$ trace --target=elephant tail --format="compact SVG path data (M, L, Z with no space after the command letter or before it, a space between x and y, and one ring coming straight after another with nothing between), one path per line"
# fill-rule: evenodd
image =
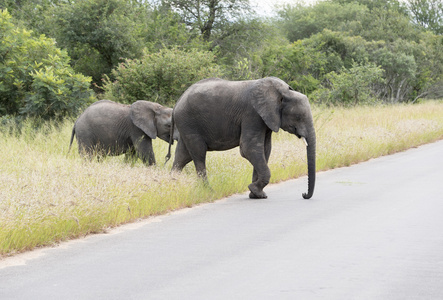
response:
M67 153L68 155L71 149L72 144L74 139L75 133L75 126L74 124L72 131L70 142L69 148Z
M174 119L174 114L172 113L171 121L170 136L169 143L168 152L165 158L165 165L170 160L171 156L171 147L174 141L174 126L175 128Z

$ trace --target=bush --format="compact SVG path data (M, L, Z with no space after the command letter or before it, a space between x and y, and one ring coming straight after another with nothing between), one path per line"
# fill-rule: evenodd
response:
M181 50L177 48L171 49L163 49L155 53L148 53L147 51L141 59L127 60L112 71L115 82L105 75L104 92L103 98L123 103L131 103L137 100L143 99L160 103L166 105L173 105L184 91L193 83L204 78L221 76L222 73L220 67L215 64L213 53L194 49L187 51Z
M12 115L20 118L33 117L38 117L44 120L58 118L76 114L80 108L93 99L93 91L89 88L90 78L74 73L69 64L69 58L66 52L61 50L55 46L55 41L42 35L37 38L32 36L32 32L15 26L11 21L11 17L6 10L0 11L0 114L5 115Z
M324 88L316 90L311 96L314 101L329 104L350 106L360 104L366 104L371 102L375 102L377 97L376 92L377 85L383 83L383 70L374 64L370 63L360 64L354 63L351 69L342 68L341 72L337 73L335 71L331 72L326 75L327 84L324 85Z

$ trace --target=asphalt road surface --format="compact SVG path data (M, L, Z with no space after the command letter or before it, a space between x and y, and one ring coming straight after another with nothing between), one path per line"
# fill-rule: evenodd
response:
M318 173L316 189L312 199L304 200L300 195L307 190L307 179L303 178L267 187L268 200L250 200L247 193L122 227L108 234L102 234L66 243L54 248L35 251L0 261L0 299L390 299L443 299L443 141L434 143L394 155L371 160L355 166Z

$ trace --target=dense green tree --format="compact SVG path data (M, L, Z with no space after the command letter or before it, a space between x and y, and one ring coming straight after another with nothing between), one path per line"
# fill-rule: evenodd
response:
M413 21L418 25L429 30L433 31L434 33L442 35L443 33L443 2L440 0L408 0L408 5L411 12L413 16Z
M420 98L428 97L433 98L443 98L443 35L435 35L430 32L427 32L422 34L420 41L413 49L413 54L417 64L417 72L415 78L416 79L412 84L412 91L411 96L414 97L413 102Z
M107 74L124 58L133 58L141 55L142 45L142 40L137 38L138 25L135 21L132 15L134 8L129 1L122 0L80 0L82 1L67 2L56 6L53 10L55 21L55 26L51 33L56 39L58 43L62 48L66 48L73 60L75 70L92 76L95 83L99 82L103 74Z
M361 64L367 62L374 64L383 70L383 82L379 82L371 87L371 92L389 102L411 101L419 95L435 95L439 93L438 83L441 83L441 78L443 63L438 50L440 48L439 39L431 34L426 35L411 20L409 13L405 4L396 0L383 1L379 0L365 0L356 2L352 0L330 0L309 6L301 3L285 6L280 9L278 21L289 39L301 41L304 48L304 62L312 61L304 69L315 79L324 86L328 87L327 83L333 80L337 81L345 76L353 68L355 63ZM307 89L306 85L299 87L307 91L321 87L314 84ZM287 52L280 61L294 60ZM294 63L286 63L284 68L278 68L289 70ZM329 96L338 94L333 92ZM312 60L308 57L316 57Z
M324 85L328 87L325 89L318 89L313 95L313 99L325 103L335 105L344 105L348 106L352 105L365 104L373 102L377 102L379 98L377 86L383 82L383 72L382 68L374 64L365 62L361 64L354 63L351 68L343 68L337 72L333 71L326 75Z
M37 35L47 33L47 29L52 26L47 22L48 12L51 8L56 6L60 3L66 2L68 0L0 0L0 8L6 8L16 21L17 25L21 23L25 28L32 30Z
M192 49L209 50L211 46L210 43L203 40L198 31L189 29L181 20L180 15L174 12L168 7L164 5L157 5L144 10L141 14L138 15L140 32L139 38L144 41L144 45L150 52L154 52L164 48L172 48L179 46L183 49L191 50Z
M279 32L276 28L265 22L256 18L250 18L246 19L241 19L236 22L226 26L223 31L213 33L212 48L217 54L217 62L226 68L229 76L233 78L239 78L236 74L238 70L239 64L243 64L247 60L247 67L250 71L250 78L257 78L265 76L262 71L263 59L269 48L273 48L276 45L285 45L289 43Z
M92 76L95 85L101 85L101 80L104 74L112 77L111 70L126 59L141 58L144 48L154 51L179 45L186 49L194 48L201 49L206 49L210 46L201 40L197 32L190 31L181 20L180 16L165 5L152 5L145 1L107 0L81 0L72 2L60 3L50 10L54 20L48 20L53 26L49 34L55 37L60 46L67 49L72 59L74 69L84 74Z
M276 76L286 81L295 89L303 93L308 94L318 88L320 84L320 80L324 74L324 71L326 63L326 55L320 51L317 51L306 46L303 41L298 41L291 44L285 45L285 44L268 49L263 58L263 74L267 76Z
M66 49L71 58L70 64L75 71L93 77L94 86L105 86L106 94L122 102L144 97L167 103L173 102L184 87L203 76L217 75L235 79L253 79L268 76L280 77L301 92L315 96L326 95L315 99L327 99L328 103L337 103L329 98L343 96L342 102L364 102L377 96L388 102L414 101L421 97L439 97L443 92L443 44L441 32L441 1L407 0L330 0L308 5L301 2L279 6L276 18L263 18L251 12L248 0L161 0L150 2L143 0L19 0L0 0L0 6L10 9L18 25L33 29L32 38L39 41L41 33L56 39L58 48ZM383 80L361 88L368 98L360 94L352 100L342 92L353 76L362 78L372 72L378 74L381 69ZM37 83L45 77L37 75L44 70L51 76L51 71L43 67L33 74ZM183 80L173 76L171 71L183 75ZM205 62L201 68L198 60ZM197 68L185 63L192 62ZM203 73L205 66L209 71Z
M13 23L10 15L7 10L0 10L0 114L25 117L34 116L44 119L52 119L74 114L92 99L93 92L89 89L90 79L80 74L76 74L69 65L69 58L66 52L56 47L55 41L42 35L38 37L33 37L32 32L22 28Z
M313 6L307 6L300 2L293 4L284 5L278 12L279 20L278 24L283 30L287 37L291 42L301 39L307 38L326 29L337 31L345 31L349 28L361 28L360 20L369 12L367 7L353 1L349 3L343 4L326 1L322 1Z
M388 42L393 42L399 39L419 41L419 31L410 21L410 17L399 11L395 10L388 10L381 8L376 8L364 16L361 21L362 25L361 30L359 31L354 30L352 34L361 36L367 40L375 40L373 41L382 40Z
M357 0L359 1L353 0L328 0L333 3L338 3L342 5L344 5L357 2L361 5L363 5L369 9L371 11L378 9L380 9L388 11L396 11L406 16L408 15L408 10L406 5L403 1L395 0Z

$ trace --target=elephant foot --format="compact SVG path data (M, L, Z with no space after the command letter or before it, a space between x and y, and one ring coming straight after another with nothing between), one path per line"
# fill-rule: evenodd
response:
M254 184L250 184L248 187L250 190L249 198L254 199L265 199L267 198L267 194L261 190L258 189Z
M249 198L252 199L266 199L267 197L266 193L263 192L261 196L258 196L251 192L250 191Z

